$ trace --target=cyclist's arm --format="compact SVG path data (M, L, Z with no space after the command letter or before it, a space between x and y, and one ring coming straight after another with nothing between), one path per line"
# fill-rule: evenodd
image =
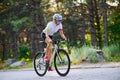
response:
M46 36L46 39L50 41L48 42L52 42L52 41L49 36L50 29L51 28L47 27L45 32Z
M48 33L50 32L50 28L48 27L47 27L45 32L46 36L46 38L50 38L49 37Z
M61 36L64 40L68 40L67 39L64 34L62 29L59 30Z
M50 22L49 22L46 27L45 30L46 38L49 38L50 28Z

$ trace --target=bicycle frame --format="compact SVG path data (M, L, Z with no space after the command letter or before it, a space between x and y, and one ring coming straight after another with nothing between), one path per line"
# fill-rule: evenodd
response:
M50 63L48 64L51 64L52 60L57 52L58 55L57 50L59 49L57 44L54 44L53 47L54 51L53 49L51 60L50 58Z
M44 76L49 69L49 66L52 66L51 62L52 64L52 58L54 62L54 66L57 73L61 76L66 76L68 73L70 69L70 59L68 54L64 49L60 49L59 46L60 41L53 41L53 44L52 51L53 49L52 54L50 60L50 62L46 62L44 59L45 53L46 53L46 49L44 46L44 50L40 51L35 55L34 62L34 68L36 73L40 76ZM63 65L65 69L63 72L61 69L61 68ZM65 61L67 60L67 61L67 65ZM38 60L42 60L43 61L38 61ZM40 42L45 43L43 41ZM64 60L65 58L66 60ZM41 55L42 54L44 55Z

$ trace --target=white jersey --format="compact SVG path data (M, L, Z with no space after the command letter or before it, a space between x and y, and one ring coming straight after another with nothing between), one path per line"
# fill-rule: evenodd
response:
M46 27L43 31L45 33L47 29L48 35L50 35L51 36L59 30L62 30L62 24L61 23L58 25L57 25L52 21L53 22L49 22Z

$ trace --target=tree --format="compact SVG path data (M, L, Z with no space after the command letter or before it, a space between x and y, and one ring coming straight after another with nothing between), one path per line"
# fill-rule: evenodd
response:
M120 16L119 12L120 8L120 0L119 3L117 6L113 6L109 5L108 7L109 11L108 9L109 15L108 13L109 19L108 24L109 38L109 43L112 44L114 43L117 44L115 43L120 44L120 34L119 36L120 32ZM115 3L114 1L113 3Z
M14 31L13 39L14 43L13 48L13 52L15 53L15 57L18 58L18 43L17 45L18 37L19 33L22 28L25 29L23 27L27 21L28 23L29 21L30 20L26 17L23 17L23 18L11 21L11 25L13 26L13 33Z
M80 47L85 44L91 42L92 47L93 46L102 47L102 43L108 45L108 43L114 43L119 42L120 38L119 33L120 35L119 25L120 20L119 22L120 17L119 13L120 5L116 6L117 7L110 6L106 4L106 0L55 0L54 1L48 0L4 0L0 5L0 28L1 30L6 32L4 39L3 40L3 35L0 34L0 43L6 43L1 45L0 46L4 46L4 55L8 57L15 57L19 56L17 51L20 43L24 45L24 38L27 38L27 42L28 46L31 46L31 58L34 56L35 52L39 50L39 49L43 47L39 44L39 40L41 40L40 35L40 34L45 27L47 22L51 20L52 20L52 15L56 13L60 13L63 17L63 21L62 21L65 33L65 34L70 41L68 45ZM86 38L86 34L87 35L91 36ZM113 0L107 0L108 1L115 1Z
M88 8L90 21L90 28L91 38L91 42L92 46L96 46L96 41L97 43L96 36L96 31L94 23L95 22L94 19L95 15L94 14L94 10L93 1L91 0L87 0Z
M40 34L41 34L43 27L44 29L45 24L43 16L43 12L41 6L42 6L41 2L42 4L42 0L31 0L33 1L29 4L32 6L32 14L31 14L33 17L32 21L36 24L35 25L34 27L30 29L31 33L30 37L31 47L31 58L33 58L34 54L35 56L36 51L41 50L39 49L43 47L40 47L39 42L40 38Z
M102 14L103 12L103 23L105 31L105 36L104 41L106 46L108 46L108 32L107 19L107 7L106 0L102 0L102 3L103 7L102 5L103 10Z
M100 49L102 48L102 37L100 25L100 18L98 12L98 7L99 7L97 3L100 3L96 1L98 0L94 0L94 10L95 18L96 26L95 24L96 28L97 31L96 32L97 44Z
M2 45L2 49L3 47L1 58L2 62L4 62L5 58L5 40L6 32L0 28L0 45Z

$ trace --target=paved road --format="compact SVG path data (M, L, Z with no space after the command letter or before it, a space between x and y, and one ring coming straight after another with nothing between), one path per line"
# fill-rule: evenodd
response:
M21 70L17 71L19 70L15 71L3 71L5 72L1 71L0 74L0 80L120 80L120 68L93 68L91 69L71 69L71 70L67 76L65 77L60 77L56 72L56 71L51 72L47 72L47 73L44 77L40 77L32 70L25 70L19 71Z

